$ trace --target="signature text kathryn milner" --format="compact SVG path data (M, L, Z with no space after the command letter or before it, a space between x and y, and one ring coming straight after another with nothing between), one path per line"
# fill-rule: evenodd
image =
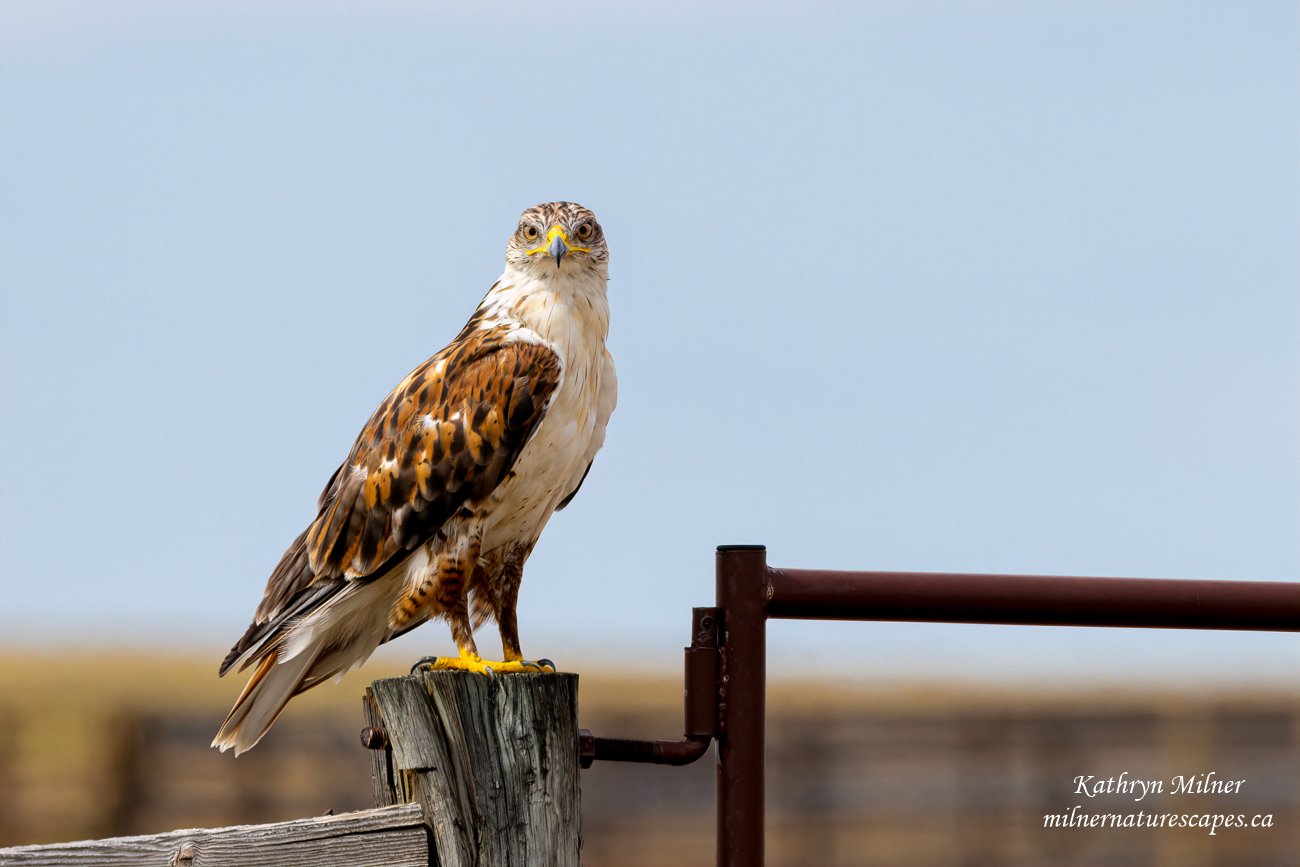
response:
M1079 775L1074 778L1075 792L1091 798L1101 795L1118 794L1133 794L1133 801L1141 801L1149 794L1239 794L1245 781L1218 779L1215 772L1198 773L1189 776L1177 775L1170 779L1166 788L1166 781L1158 779L1143 779L1130 777L1126 771L1117 777L1099 778L1094 775Z

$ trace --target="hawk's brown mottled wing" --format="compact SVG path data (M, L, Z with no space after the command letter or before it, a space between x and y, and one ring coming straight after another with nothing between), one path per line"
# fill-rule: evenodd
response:
M505 478L539 422L561 375L559 358L547 346L525 341L507 342L486 332L467 334L407 376L378 407L320 497L318 517L288 548L272 575L251 626L222 664L222 674L254 647L270 639L288 619L308 613L350 581L375 579L427 540L465 504L483 500Z

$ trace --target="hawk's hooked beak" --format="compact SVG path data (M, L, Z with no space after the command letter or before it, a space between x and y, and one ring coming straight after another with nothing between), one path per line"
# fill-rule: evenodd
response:
M527 255L531 256L541 254L545 254L554 258L558 269L562 259L568 252L590 252L591 247L571 246L563 229L558 226L553 226L547 233L547 243L526 251Z
M553 231L551 244L546 252L555 259L557 268L559 268L563 257L569 249L562 231Z

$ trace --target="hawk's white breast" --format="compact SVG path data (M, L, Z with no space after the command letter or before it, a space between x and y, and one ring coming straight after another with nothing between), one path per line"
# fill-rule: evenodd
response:
M508 273L502 277L494 312L499 321L516 323L512 339L541 342L558 354L563 374L540 423L514 465L512 475L495 490L485 508L484 553L515 542L533 543L560 502L576 488L604 440L606 426L616 400L617 383L612 360L605 346L609 316L603 275L578 269L542 281Z

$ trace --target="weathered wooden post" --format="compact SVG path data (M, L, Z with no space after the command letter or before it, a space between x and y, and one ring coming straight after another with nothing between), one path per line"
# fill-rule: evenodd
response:
M367 692L365 706L370 725L362 739L374 752L376 806L419 802L437 853L432 862L443 867L578 867L580 860L580 800L577 715L578 675L564 673L508 674L491 677L456 671L438 671L375 681Z

